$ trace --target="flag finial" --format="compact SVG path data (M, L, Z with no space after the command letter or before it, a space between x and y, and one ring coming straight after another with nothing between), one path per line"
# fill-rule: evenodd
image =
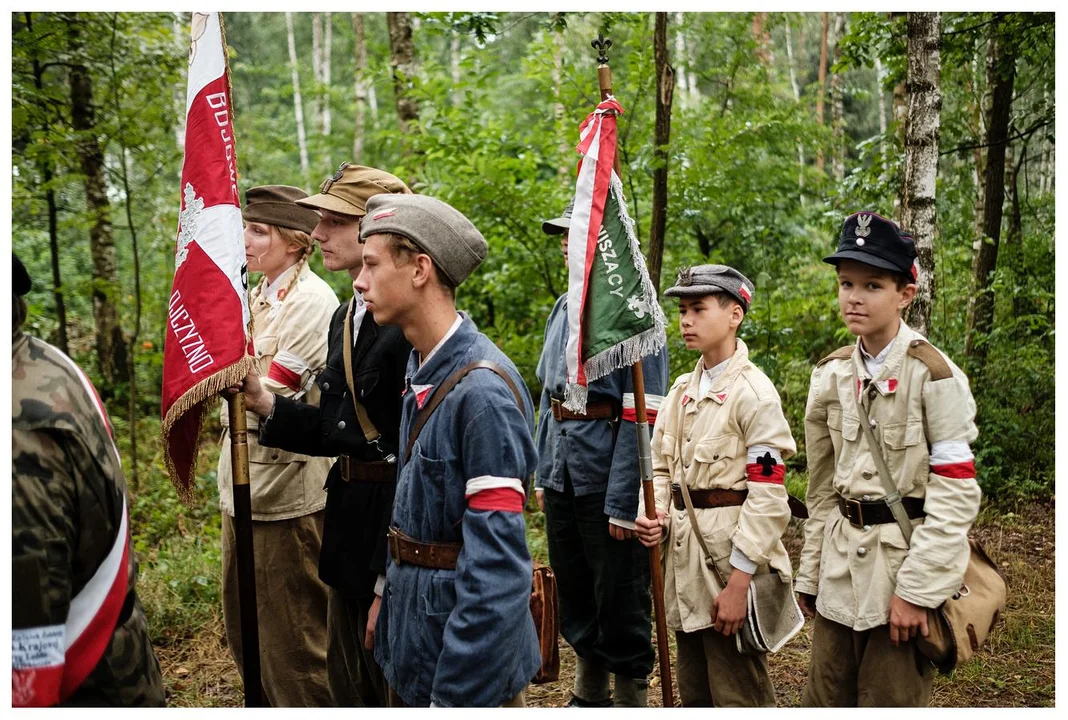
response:
M607 50L611 48L613 42L608 38L604 37L603 33L599 32L598 37L591 42L591 46L598 51L598 55L597 62L603 65L608 64Z

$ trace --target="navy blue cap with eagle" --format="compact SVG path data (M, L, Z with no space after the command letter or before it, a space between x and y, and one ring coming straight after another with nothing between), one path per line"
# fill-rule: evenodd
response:
M835 265L844 259L853 260L886 270L902 273L915 281L917 277L917 255L913 238L892 221L874 212L862 211L852 214L844 221L836 253L824 258L824 262Z

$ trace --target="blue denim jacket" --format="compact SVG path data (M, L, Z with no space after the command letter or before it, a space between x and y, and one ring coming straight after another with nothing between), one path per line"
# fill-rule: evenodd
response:
M536 482L537 487L564 492L565 469L570 478L576 497L607 491L604 512L608 517L631 522L636 518L640 484L634 416L633 385L630 367L619 369L589 384L589 401L613 400L623 406L623 421L617 426L608 420L566 420L559 423L551 413L551 398L563 399L567 378L565 350L568 338L567 304L565 295L558 299L548 319L543 347L536 373L543 386L537 432L539 460ZM642 363L650 431L660 402L667 389L669 371L667 347L655 355L645 356Z
M532 679L540 665L540 652L529 605L533 565L526 544L524 515L519 511L472 509L466 497L470 480L509 482L523 493L537 462L532 436L533 403L524 382L511 361L466 316L457 331L420 368L415 350L410 356L407 369L409 386L438 386L455 371L474 360L490 360L503 366L521 390L525 412L520 412L511 391L500 377L488 370L473 370L449 393L422 430L409 458L399 458L398 481L391 524L420 542L463 542L455 570L432 569L389 561L381 609L375 633L375 656L390 686L409 706L498 706L516 696ZM402 453L418 410L416 393L409 389L404 394L400 437Z

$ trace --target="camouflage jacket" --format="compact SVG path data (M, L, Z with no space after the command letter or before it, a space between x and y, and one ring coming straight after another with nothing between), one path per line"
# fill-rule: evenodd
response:
M89 382L68 357L47 343L17 331L12 340L12 631L13 705L133 706L164 705L164 692L159 665L150 645L146 619L134 589L137 570L127 530L123 539L119 535L127 525L124 476L102 407ZM108 561L116 568L110 579L105 575L107 596L87 624L77 619L88 599L87 586L100 581L100 570ZM83 652L81 645L91 644L93 636L99 638L96 651ZM93 621L104 628L97 633Z

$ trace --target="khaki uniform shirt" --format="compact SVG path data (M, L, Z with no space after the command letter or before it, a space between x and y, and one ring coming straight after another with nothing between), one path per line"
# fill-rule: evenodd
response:
M331 288L304 264L297 282L286 292L293 268L282 274L269 290L263 284L254 292L251 301L255 332L254 343L262 382L267 390L281 396L299 398L312 405L318 405L320 391L313 381L326 364L330 318L339 304ZM335 458L309 456L260 445L258 439L259 416L247 413L252 520L284 520L317 512L326 506L326 492L322 487ZM222 409L223 439L217 474L221 509L234 516L228 411L224 402Z
M813 369L805 421L809 477L806 503L810 511L795 590L817 596L817 610L826 618L861 631L888 623L892 594L922 607L936 608L959 588L970 553L966 535L977 514L981 497L969 444L977 437L974 403L965 374L940 352L948 367L945 379L933 380L929 365L908 353L911 343L927 341L903 322L877 376L872 378L865 367L858 343L850 356L826 360ZM863 434L856 403L859 386L874 382L879 392L868 411L896 486L903 497L924 498L926 517L912 520L915 529L909 547L895 521L857 528L839 513L836 495L859 500L879 500L887 495Z
M724 580L730 579L732 552L739 551L763 573L772 568L788 578L792 575L790 560L780 538L791 517L780 467L776 482L754 481L762 466L747 461L749 449L759 446L776 450L783 460L797 451L776 390L766 375L749 360L746 345L739 338L734 356L704 396L698 397L703 364L699 359L694 371L677 379L663 402L657 418L651 444L657 509L664 511L667 522L662 559L664 569L665 615L669 628L692 632L711 626L711 608L720 584L705 562L703 550L694 536L687 511L673 508L670 485L682 476L690 490L723 489L746 490L750 493L742 506L703 509L695 508L699 528ZM644 502L639 502L639 514L645 515Z

